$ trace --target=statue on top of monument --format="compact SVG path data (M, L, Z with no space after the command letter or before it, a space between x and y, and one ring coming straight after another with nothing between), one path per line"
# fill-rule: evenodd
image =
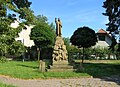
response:
M61 22L59 17L57 21L57 18L55 18L56 28L56 35L58 36L62 36L61 27L62 29L62 22Z

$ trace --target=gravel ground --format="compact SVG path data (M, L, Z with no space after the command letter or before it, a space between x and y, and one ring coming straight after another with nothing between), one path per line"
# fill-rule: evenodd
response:
M91 78L93 77L89 78L81 78L65 79L40 79L26 80L13 78L6 76L0 76L0 82L7 83L5 84L10 84L14 85L18 87L120 87L120 83L119 82L111 81L110 79L106 80L98 78Z

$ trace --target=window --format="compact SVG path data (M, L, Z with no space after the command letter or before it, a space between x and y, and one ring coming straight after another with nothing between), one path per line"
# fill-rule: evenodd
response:
M100 41L105 41L105 36L103 35L99 35L101 36L98 36Z
M22 41L21 40L17 40L17 41L22 43Z

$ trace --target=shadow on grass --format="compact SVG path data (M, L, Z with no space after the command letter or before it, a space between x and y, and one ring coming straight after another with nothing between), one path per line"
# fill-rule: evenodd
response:
M95 78L99 78L106 81L111 81L117 83L119 86L120 84L120 64L109 64L105 63L107 64L103 63L84 63L83 66L84 68L82 72L86 73L94 77ZM80 66L76 64L75 64L75 66Z
M26 65L22 64L18 64L17 66L28 67L26 68L38 69L40 67L34 66Z

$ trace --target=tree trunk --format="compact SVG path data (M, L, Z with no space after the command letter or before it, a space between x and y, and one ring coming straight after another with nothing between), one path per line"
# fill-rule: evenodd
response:
M118 43L118 47L117 51L120 52L120 43Z
M80 48L79 50L79 60L80 58Z
M37 48L38 54L38 62L40 59L40 48Z
M83 49L83 54L82 59L82 63L83 65L84 57L84 46Z

